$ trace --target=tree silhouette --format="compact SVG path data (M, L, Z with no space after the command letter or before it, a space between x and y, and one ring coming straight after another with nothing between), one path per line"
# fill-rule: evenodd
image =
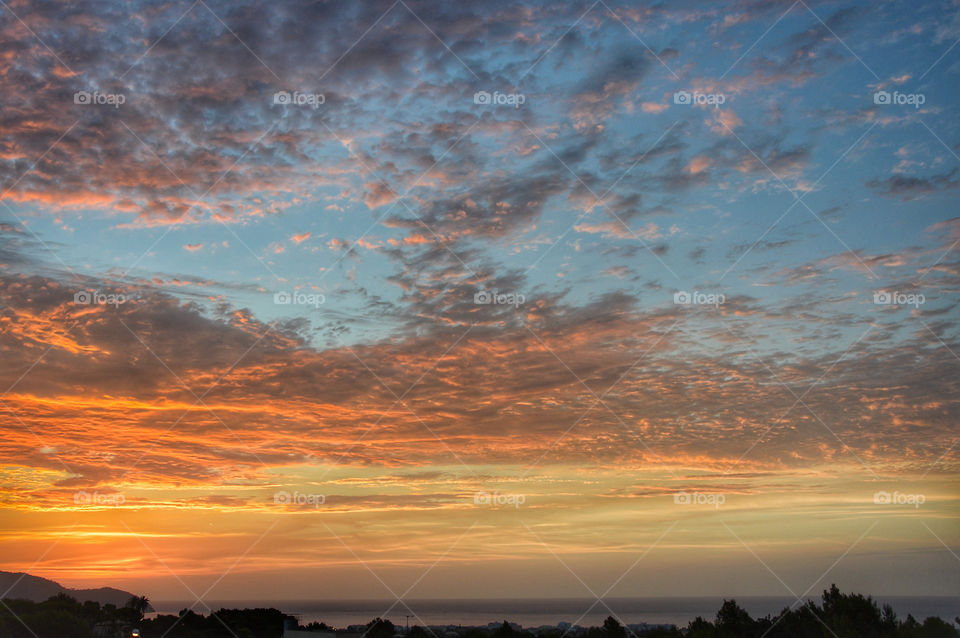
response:
M41 603L6 598L0 606L0 638L95 638L95 634L126 632L137 622L144 638L282 638L285 623L295 619L276 609L221 609L207 616L185 609L177 616L164 614L146 621L141 619L150 602L144 597L133 597L123 608L91 601L81 603L67 595L57 595ZM856 594L844 594L834 585L824 591L820 604L810 600L795 608L787 607L778 614L755 619L733 600L726 600L716 614L714 623L699 617L682 630L671 626L640 632L639 638L960 638L960 631L948 621L930 616L921 622L909 615L901 622L889 606L880 607L872 598ZM519 631L506 620L491 631L486 628L464 628L453 631L457 638L534 638L531 633ZM611 616L599 627L592 627L575 638L638 638ZM366 625L365 638L393 638L395 628L392 622L378 617ZM438 638L430 631L414 625L406 638ZM564 638L565 634L548 632L540 638ZM311 629L332 629L321 623L311 623Z
M725 600L720 609L716 615L716 625L717 635L724 638L745 638L752 635L755 622L746 610L738 606L735 600Z
M145 614L150 607L149 599L145 596L133 596L126 603L125 608L132 610L133 614L132 620L135 622L139 622L143 620Z
M612 616L608 616L603 623L603 632L606 638L626 638L626 629Z
M412 626L407 634L407 638L429 638L430 634L422 627L417 625Z
M367 623L363 638L392 638L395 630L394 624L390 621L378 617L368 623Z

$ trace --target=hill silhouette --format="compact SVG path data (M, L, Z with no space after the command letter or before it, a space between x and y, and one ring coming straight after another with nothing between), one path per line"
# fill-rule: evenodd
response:
M60 594L65 594L81 602L88 601L95 601L102 605L111 604L121 607L134 595L129 592L110 587L106 587L91 589L73 589L65 587L54 581L20 572L12 572L0 571L0 592L3 598L27 600L34 602L42 602ZM154 611L151 607L148 611Z

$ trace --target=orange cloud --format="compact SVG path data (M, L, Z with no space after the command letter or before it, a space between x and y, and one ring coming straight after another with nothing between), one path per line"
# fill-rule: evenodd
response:
M299 234L295 234L290 237L291 241L297 245L301 244L305 241L311 237L311 233L308 231Z

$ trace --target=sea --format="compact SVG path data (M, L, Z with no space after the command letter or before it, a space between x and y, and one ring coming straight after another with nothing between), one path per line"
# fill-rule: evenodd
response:
M375 617L383 617L400 626L412 625L445 626L482 626L507 620L526 628L557 625L562 622L588 627L601 625L607 616L614 615L626 624L672 624L684 626L699 615L712 621L724 597L643 597L637 598L606 598L601 602L586 598L520 599L474 599L408 600L402 603L388 600L365 600L207 601L193 605L193 611L206 614L208 609L272 607L299 618L301 625L316 621L338 628L367 623ZM901 619L911 614L919 620L934 615L952 623L960 614L960 598L944 596L875 596L878 605L890 604ZM791 604L799 605L795 598L746 596L733 598L755 618L775 614ZM151 602L157 614L177 614L179 610L190 607L193 601L160 601Z

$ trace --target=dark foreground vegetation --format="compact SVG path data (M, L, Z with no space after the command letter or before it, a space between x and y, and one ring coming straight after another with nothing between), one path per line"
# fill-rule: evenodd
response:
M206 616L184 609L178 616L161 615L149 620L143 618L150 602L145 598L133 598L123 607L93 602L81 603L66 595L60 594L40 603L21 600L3 600L0 604L0 638L130 638L137 630L142 638L282 638L285 628L318 633L317 638L393 638L398 635L407 638L868 638L960 638L960 633L954 625L936 617L929 617L920 622L910 616L900 620L890 606L879 607L872 598L856 594L843 594L834 586L823 592L821 603L810 601L772 616L753 618L733 600L725 601L712 621L698 617L685 627L631 625L626 627L610 616L601 627L584 628L523 630L506 622L494 628L466 627L396 627L388 620L375 619L360 629L336 630L322 623L298 626L295 619L275 609L222 609Z

